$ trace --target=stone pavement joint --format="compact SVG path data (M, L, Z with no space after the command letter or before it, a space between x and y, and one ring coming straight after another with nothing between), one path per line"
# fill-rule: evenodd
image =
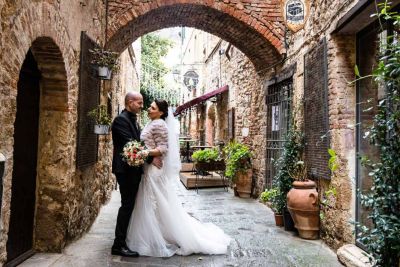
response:
M328 248L321 240L302 240L294 233L285 231L275 225L272 211L264 205L253 199L242 199L234 196L232 191L224 193L223 188L201 189L197 195L195 190L187 190L177 181L176 186L177 193L180 198L185 209L193 216L204 222L212 222L225 230L233 239L226 255L203 255L175 256L168 258L154 258L150 257L128 258L117 256L112 256L110 252L114 237L114 230L117 212L120 204L120 193L114 190L110 202L102 208L98 217L89 232L80 239L68 245L61 254L38 253L20 265L24 267L37 266L45 267L50 266L86 266L90 267L107 266L118 267L139 266L143 267L170 266L205 266L209 267L230 266L325 266L333 267L342 266L338 261L335 253Z

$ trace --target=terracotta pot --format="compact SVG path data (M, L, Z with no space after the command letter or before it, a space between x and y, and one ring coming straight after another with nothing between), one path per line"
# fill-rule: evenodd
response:
M283 217L283 215L281 214L274 214L276 226L284 226Z
M318 194L316 190L316 186L315 182L307 180L303 182L297 181L293 182L293 187L287 195L287 203L288 209L294 221L295 225L299 232L299 236L305 239L318 239L319 231L319 213Z
M244 198L250 198L252 186L252 169L248 169L248 170L241 172L237 173L236 176L236 180L235 182L236 186L236 190L239 195L239 197Z

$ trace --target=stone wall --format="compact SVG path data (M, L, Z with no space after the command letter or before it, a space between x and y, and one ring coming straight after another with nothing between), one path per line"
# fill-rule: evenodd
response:
M222 94L214 105L216 107L214 128L215 134L215 140L221 140L226 143L229 142L228 135L228 109L234 109L234 135L236 140L245 144L249 145L253 153L253 196L256 198L265 186L265 151L266 111L264 91L262 86L265 75L257 73L255 68L251 61L240 51L235 46L229 46L229 43L222 41L215 53L209 56L206 66L206 87L210 91L216 89L215 81L219 81L219 86L229 85L229 92ZM242 128L247 128L249 132L248 136L242 136ZM219 53L220 49L223 53Z
M5 173L0 225L0 262L6 262L6 245L9 227L11 191L13 166L14 128L16 109L17 85L22 64L29 49L31 48L42 74L39 128L39 140L36 191L36 207L34 237L34 249L38 251L59 251L71 240L77 238L87 231L99 212L100 207L109 197L112 189L113 181L110 171L111 155L110 137L100 137L99 142L98 161L95 165L82 170L76 169L76 136L80 49L80 41L81 31L85 31L88 35L99 43L104 45L105 19L105 7L102 0L76 1L31 1L27 0L9 1L0 0L0 151L6 155L7 160ZM107 101L102 92L102 102Z
M338 35L332 34L338 21L357 1L344 1L340 0L331 2L321 1L312 1L310 9L310 16L304 28L296 33L292 33L287 36L288 45L286 58L281 64L267 65L257 71L246 56L236 48L232 48L230 61L223 55L221 71L222 83L230 85L228 108L235 107L235 135L237 140L249 144L254 152L253 164L254 172L254 181L253 196L257 196L265 187L265 176L266 118L267 117L263 84L289 67L297 64L293 77L293 108L296 109L297 122L300 128L304 121L303 107L304 85L304 55L326 36L327 44L328 73L329 129L330 147L335 150L338 156L339 169L332 175L331 180L323 180L318 181L320 196L331 186L336 188L338 193L335 206L324 211L326 218L321 221L321 236L328 245L335 249L346 243L354 242L353 227L349 222L355 218L355 126L355 112L356 106L355 87L347 82L354 80L355 50L355 35ZM211 86L215 82L211 79L219 72L219 59L217 53L207 64L209 74L207 84ZM250 128L248 137L242 137L242 128ZM227 43L222 42L221 47L227 49ZM216 111L215 117L222 116Z
M354 186L355 168L355 110L356 106L355 87L347 82L354 80L355 50L355 35L343 36L331 34L338 21L357 1L335 1L331 2L321 1L313 1L311 5L310 16L304 28L288 38L288 49L286 62L281 67L282 69L296 62L297 66L293 79L294 91L293 107L299 107L297 115L299 126L304 121L303 106L302 102L304 91L304 67L304 54L314 47L322 38L326 38L327 43L328 77L328 98L329 130L330 148L334 149L338 156L339 169L332 175L331 180L320 179L319 184L320 197L331 186L337 189L338 194L334 208L330 208L325 211L325 218L321 222L321 235L328 245L335 249L346 243L354 242L353 232L354 228L349 221L354 220L355 206L355 190Z

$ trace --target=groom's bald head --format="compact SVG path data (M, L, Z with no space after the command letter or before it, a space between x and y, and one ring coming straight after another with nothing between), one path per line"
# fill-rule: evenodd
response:
M143 97L140 93L136 92L128 92L125 97L125 108L129 111L133 113L139 113L140 111L143 107Z

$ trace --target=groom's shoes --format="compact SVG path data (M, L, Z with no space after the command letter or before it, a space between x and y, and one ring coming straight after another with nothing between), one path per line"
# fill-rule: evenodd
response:
M119 248L114 247L112 248L111 253L113 255L117 255L127 257L139 257L139 253L135 251L130 250L128 247L124 246Z

